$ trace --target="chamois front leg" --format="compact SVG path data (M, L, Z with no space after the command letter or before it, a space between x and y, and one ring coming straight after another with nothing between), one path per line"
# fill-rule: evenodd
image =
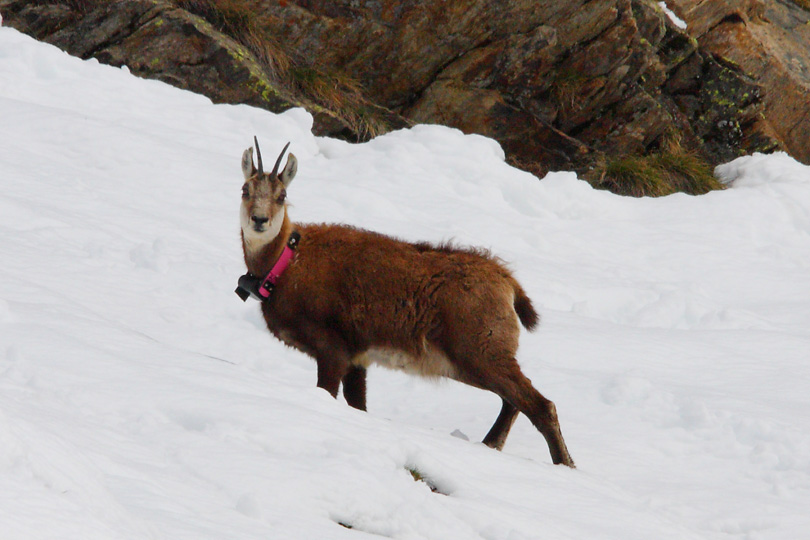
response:
M338 393L341 381L346 373L347 369L347 364L331 358L320 358L316 358L317 364L317 387L324 389L330 393L332 397L337 398Z
M361 366L350 366L348 371L344 376L342 381L343 385L343 394L348 405L360 410L366 411L366 369Z
M333 397L337 397L341 382L350 370L348 347L338 332L315 325L303 329L302 335L304 343L308 344L308 351L316 360L318 377L317 386L328 391Z

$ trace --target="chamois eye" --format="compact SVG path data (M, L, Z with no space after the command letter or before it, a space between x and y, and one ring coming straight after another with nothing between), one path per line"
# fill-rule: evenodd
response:
M247 199L249 196L249 188L247 184L244 184L242 188L242 198Z
M282 191L278 197L276 201L280 204L284 203L284 202L286 198L286 192L284 191Z

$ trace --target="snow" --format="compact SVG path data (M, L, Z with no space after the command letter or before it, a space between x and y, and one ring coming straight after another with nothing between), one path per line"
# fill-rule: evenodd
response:
M674 25L684 31L687 27L687 23L678 17L668 6L665 1L661 1L657 3Z
M550 173L542 182L505 164L498 143L443 127L419 125L357 146L310 135L311 117L300 109L277 115L245 106L212 105L207 99L91 61L82 61L4 27L0 31L0 535L3 540L48 539L396 538L401 539L797 539L810 531L810 362L810 169L784 154L746 156L717 169L730 189L701 196L630 199L595 190L569 173ZM369 373L369 413L359 413L315 387L315 362L275 341L264 328L255 301L244 305L232 291L244 269L238 235L240 156L256 134L267 155L289 142L299 161L299 174L289 191L294 220L340 221L406 238L485 246L507 260L543 315L540 331L522 336L520 363L541 392L557 403L564 435L579 469L553 466L543 439L522 416L500 454L479 444L500 410L498 397L451 382L427 382L376 368ZM408 469L418 470L439 492L413 479Z

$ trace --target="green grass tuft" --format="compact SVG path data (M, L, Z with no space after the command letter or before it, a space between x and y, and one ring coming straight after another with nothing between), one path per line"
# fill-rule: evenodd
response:
M714 176L712 166L698 155L681 147L678 141L667 143L659 152L644 156L627 156L609 161L601 167L599 177L588 179L591 184L600 189L606 189L617 194L638 197L648 196L653 197L663 196L679 192L683 192L694 195L704 194L710 191L724 189L722 183Z

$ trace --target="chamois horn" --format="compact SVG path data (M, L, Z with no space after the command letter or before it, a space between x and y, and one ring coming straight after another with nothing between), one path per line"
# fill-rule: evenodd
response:
M269 176L273 177L277 175L280 164L281 161L286 151L290 144L290 142L288 142L282 150L276 161L272 172Z
M254 136L254 142L256 150L258 163L257 176L260 180L263 175L263 166L261 154L259 147L258 141L256 136Z

